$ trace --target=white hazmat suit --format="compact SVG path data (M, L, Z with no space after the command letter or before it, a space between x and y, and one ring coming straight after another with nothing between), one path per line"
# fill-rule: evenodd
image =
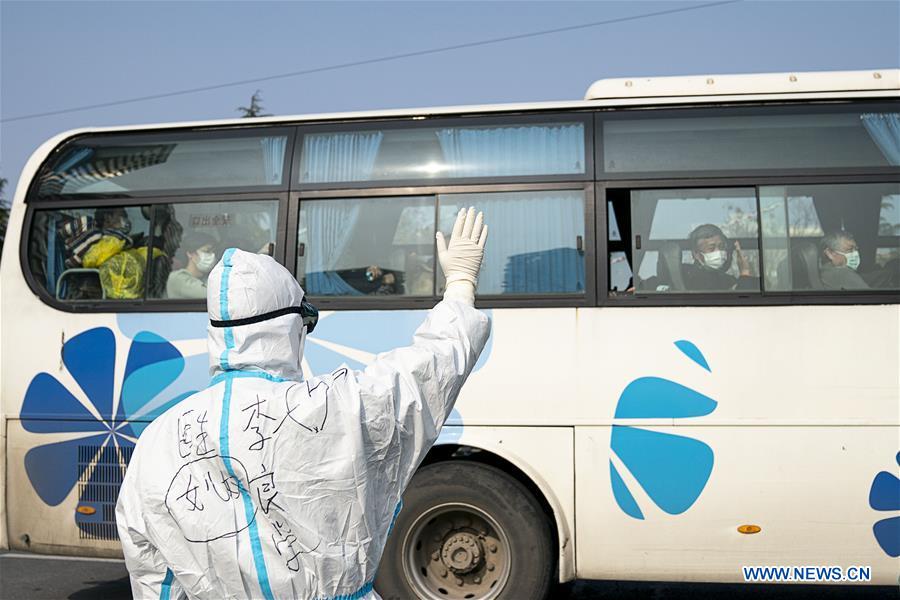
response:
M377 599L372 584L402 494L422 458L435 441L486 341L490 328L487 316L473 308L474 289L487 231L472 209L460 213L448 248L438 234L439 259L449 280L444 300L431 310L409 346L380 355L363 372L344 368L303 382L300 365L306 329L297 310L305 293L289 271L267 256L229 249L210 274L208 284L210 386L173 407L145 428L130 462L116 508L117 523L135 600L193 598L213 599L240 598Z

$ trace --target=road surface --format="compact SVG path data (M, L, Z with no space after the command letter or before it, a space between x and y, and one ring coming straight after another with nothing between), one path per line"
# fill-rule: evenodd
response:
M2 553L0 557L0 597L4 600L131 600L130 588L124 563L120 560L100 559L78 559L67 557L48 557L15 553ZM879 598L897 598L897 587L836 586L832 585L812 586L739 585L725 584L675 584L578 581L570 588L568 597L562 590L554 597L569 600L702 600L708 599L747 600L767 599L772 600L866 600Z

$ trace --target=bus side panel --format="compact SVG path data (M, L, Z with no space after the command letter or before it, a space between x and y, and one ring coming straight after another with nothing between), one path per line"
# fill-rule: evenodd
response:
M895 584L898 570L873 529L876 522L898 516L869 499L878 473L896 476L900 434L900 366L897 305L870 306L680 307L601 308L580 310L579 352L582 410L576 422L577 540L579 576L668 580L743 581L740 566L769 565L872 566L873 581ZM740 525L758 525L762 531L752 535L737 533Z
M869 491L878 471L897 471L892 452L898 440L895 427L690 427L645 427L634 440L648 442L647 454L668 449L669 455L652 454L643 464L620 438L617 453L610 450L612 427L588 427L576 429L578 566L580 578L743 582L742 566L871 566L872 583L896 584L898 562L882 551L873 533L874 523L888 516L870 508ZM691 455L691 442L715 448L714 468L696 500L686 507L700 485L699 455ZM758 534L738 533L741 525L756 525L762 529Z

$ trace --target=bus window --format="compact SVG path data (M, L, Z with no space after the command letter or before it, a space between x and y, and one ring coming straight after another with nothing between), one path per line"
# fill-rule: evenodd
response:
M633 292L633 276L631 256L631 248L628 244L631 237L630 228L629 196L627 190L610 190L608 194L607 209L607 240L609 255L609 291L611 296L619 296Z
M148 298L191 299L206 299L206 278L227 248L237 248L250 252L272 254L277 234L278 204L277 200L246 201L246 200L228 202L180 203L156 205L154 217L154 244L163 251L152 259L148 288Z
M758 228L755 190L751 188L636 190L631 192L632 250L635 264L637 290L646 293L666 293L753 292L759 290Z
M441 231L449 237L457 212L461 208L473 206L484 213L485 222L498 224L497 228L492 228L476 290L478 295L519 294L585 294L584 238L585 233L584 212L584 192L580 190L497 193L449 194L439 195Z
M143 298L150 222L148 206L102 206L104 207L42 210L35 211L29 238L28 259L32 276L52 297L64 301L103 301L136 299Z
M533 123L527 123L433 127L369 129L336 132L306 133L303 138L298 181L303 184L322 184L346 182L420 180L548 175L584 175L586 171L585 152L585 128L583 122Z
M416 197L348 199L302 201L299 222L297 276L307 293L312 296L432 296L434 292L434 266L435 200L433 196Z
M900 183L877 183L870 184L768 186L760 188L760 204L762 215L762 239L765 270L764 282L767 291L842 290L900 289Z
M187 193L204 189L219 189L227 187L241 189L283 187L288 136L285 129L268 129L263 131L126 134L81 137L67 143L39 173L38 195L44 197L113 193L117 194L166 190Z
M888 168L900 165L895 135L898 113L822 112L775 114L773 108L765 108L763 114L736 115L734 109L713 114L708 110L682 110L677 116L643 115L638 119L625 114L628 118L606 117L603 123L601 178L619 174L736 172L793 169Z

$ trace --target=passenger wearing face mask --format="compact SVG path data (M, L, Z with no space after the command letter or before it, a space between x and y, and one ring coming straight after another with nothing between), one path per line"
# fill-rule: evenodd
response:
M870 287L858 272L860 261L858 246L852 233L843 230L828 233L821 242L822 252L820 263L820 277L823 285L826 289L841 290L866 289Z
M187 263L186 267L172 272L168 277L166 289L168 297L174 299L190 299L207 298L207 277L216 262L215 241L211 236L201 233L195 233L184 239L180 249L185 252Z
M750 264L741 251L740 244L736 241L730 246L728 239L719 227L711 224L704 224L694 229L689 237L694 264L683 265L683 276L686 289L690 291L720 291L757 289L759 279L752 275ZM739 277L735 277L727 272L732 263L732 258L736 259L739 271Z

